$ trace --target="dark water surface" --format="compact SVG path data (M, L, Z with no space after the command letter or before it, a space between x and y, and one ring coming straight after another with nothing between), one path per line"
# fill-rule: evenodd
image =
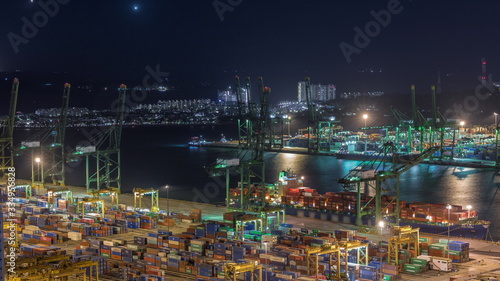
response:
M228 138L236 137L235 126L171 126L124 128L122 143L122 192L131 192L133 188L160 188L168 184L171 187L169 193L170 198L208 202L224 202L225 192L223 178L215 179L209 177L203 166L211 164L219 157L237 157L237 150L231 149L188 147L187 143L191 136L202 135L209 139L219 139L222 133ZM495 240L500 240L500 174L494 170L420 164L401 175L401 199L407 201L417 201L429 203L445 203L465 206L472 205L481 219L492 221L491 234ZM265 153L266 182L276 182L280 171L290 168L298 175L305 177L305 185L316 189L321 193L344 190L337 184L337 179L344 176L359 163L359 161L341 160L328 156L304 155L285 153ZM68 167L67 184L85 186L85 160ZM16 157L16 167L19 178L31 178L31 153L24 156ZM82 131L91 129L68 129L68 143L73 146L79 141L85 138ZM16 143L26 139L35 130L16 130ZM160 197L166 197L166 189L160 192Z

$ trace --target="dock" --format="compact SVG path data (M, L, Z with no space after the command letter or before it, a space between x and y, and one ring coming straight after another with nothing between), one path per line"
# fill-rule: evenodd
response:
M462 263L454 264L454 271L450 272L441 272L434 270L427 271L422 273L414 274L402 273L400 280L436 280L440 281L457 280L478 280L483 276L500 276L500 243L472 239L452 238L455 240L466 242L470 244L470 261ZM195 208L202 210L202 220L221 221L226 210L225 206L219 206L211 204L164 198L160 198L159 201L160 210L165 210L168 202L170 212L181 213L189 213L190 209ZM325 232L333 232L336 230L356 230L354 225L330 222L317 219L306 218L302 218L291 216L286 216L286 223L291 224L298 228L314 229ZM148 237L148 233L167 229L167 226L163 226L159 225L157 230L139 229L129 229L129 233L117 234L98 239L116 239L128 241L133 241L133 237L139 236L144 237ZM179 235L188 228L199 225L201 223L192 223L180 221L174 227L168 227L171 232L175 235ZM75 254L75 247L79 245L79 241L70 241L56 245L67 251L68 255ZM167 271L169 276L164 280L197 280L183 273ZM374 243L381 241L386 241L390 237L382 231L382 235L361 234ZM128 206L133 206L134 199L132 194L121 194L119 198L120 204L124 204ZM83 197L87 196L83 187L67 186L73 193L73 197ZM434 235L430 234L421 234L427 237L432 237L436 240L446 238L445 236ZM106 207L111 208L111 199L108 197L103 197ZM119 280L109 277L103 276L102 280Z

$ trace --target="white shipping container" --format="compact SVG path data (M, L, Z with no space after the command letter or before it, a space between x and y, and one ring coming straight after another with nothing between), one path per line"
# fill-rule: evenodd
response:
M286 262L286 258L282 257L272 256L269 257L270 261L281 262L283 263Z
M21 145L26 147L28 148L31 148L40 147L40 142L38 141L23 141L22 140Z
M139 249L139 245L131 244L127 244L127 249L133 250L135 251Z
M76 151L77 151L81 153L91 153L96 151L96 147L94 146L78 146L76 147Z
M77 241L82 240L82 234L79 232L68 232L68 237L70 240Z
M290 280L294 277L291 275L277 273L274 275L278 278L280 278Z
M116 245L117 244L111 241L103 241L103 245L109 246L111 247L115 247Z
M272 255L266 254L261 254L260 253L259 258L265 259L269 259L273 256Z

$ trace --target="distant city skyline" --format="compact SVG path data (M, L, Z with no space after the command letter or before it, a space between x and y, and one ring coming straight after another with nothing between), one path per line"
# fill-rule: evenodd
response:
M309 76L313 84L335 83L338 92L358 91L365 92L378 90L393 93L406 93L411 83L425 89L436 82L441 72L442 94L475 88L481 72L481 57L489 60L488 74L500 73L500 59L497 48L500 38L491 33L500 27L496 12L500 7L500 3L488 0L427 2L406 0L369 1L363 0L338 2L326 1L309 2L303 1L220 1L228 9L214 7L213 1L201 2L194 0L167 2L142 0L136 2L112 0L108 1L23 0L6 2L0 20L0 49L0 71L40 71L69 73L69 84L74 76L122 82L137 81L137 86L148 73L145 68L158 66L180 85L183 94L190 98L201 98L230 86L234 75L255 77L263 76L266 85L273 88L272 101L291 100L290 94L296 93L296 83Z

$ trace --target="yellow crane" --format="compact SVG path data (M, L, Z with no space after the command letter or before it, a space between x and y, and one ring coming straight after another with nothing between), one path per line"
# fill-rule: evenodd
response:
M73 202L73 196L72 191L67 188L63 187L49 187L47 188L48 200L49 208L54 208L55 204L54 200L57 200L57 195L62 194L64 200L65 198L71 205Z
M367 254L368 244L357 241L342 241L331 244L326 244L319 247L310 247L305 250L308 271L308 275L313 275L318 276L319 272L319 255L328 255L329 259L329 268L330 276L328 276L329 280L342 280L348 272L348 263L347 265L349 251L356 250L357 254L358 263L368 265L368 256ZM343 266L345 270L345 274L341 274L341 269Z
M93 199L99 200L100 198L100 196L110 196L111 198L111 202L112 206L117 205L119 204L118 195L120 194L120 190L118 188L112 187L108 187L110 188L95 190L95 189L88 192L89 195L92 195Z
M224 270L225 276L224 280L229 281L236 281L238 276L243 273L247 272L251 272L251 281L255 281L254 280L258 281L262 280L262 265L257 265L253 263L249 262L247 263L228 263L224 265ZM254 271L258 270L258 272Z
M6 280L9 281L45 280L49 281L67 281L71 280L98 281L99 277L98 263L94 261L89 261L69 262L69 256L61 255L56 256L41 257L27 258L19 259L19 266L15 269L16 274L7 276Z
M159 212L158 191L157 189L147 188L149 189L135 188L133 189L134 199L134 208L135 210L142 209L142 199L144 195L151 195L151 209L149 209L153 212Z
M390 237L388 245L388 264L399 265L399 250L404 248L406 246L409 251L413 247L416 256L420 256L419 239L419 228L415 228L415 229L410 226L393 226L391 229Z
M93 208L93 212L101 215L101 217L104 217L104 200L95 199L87 198L83 198L83 200L77 202L77 213L81 214L82 217L85 216L85 207L89 205L92 210Z

